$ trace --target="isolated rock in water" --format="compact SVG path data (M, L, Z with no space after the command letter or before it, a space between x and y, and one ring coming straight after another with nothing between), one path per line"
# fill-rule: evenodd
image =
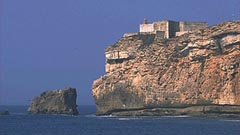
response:
M6 111L0 112L0 115L10 115L9 111L7 109Z
M37 114L65 114L74 115L78 115L78 112L76 102L77 95L76 90L75 88L66 88L62 90L47 91L42 93L40 96L36 97L32 100L32 104L29 108L28 110L30 113Z
M123 37L115 44L106 48L105 52L106 56L106 74L93 82L92 91L97 107L97 115L109 114L124 115L180 115L184 114L191 115L199 115L222 114L227 115L236 114L240 114L240 21L237 22L227 22L207 28L196 30L184 34L178 37L168 39L158 38L155 34L147 33L139 33Z

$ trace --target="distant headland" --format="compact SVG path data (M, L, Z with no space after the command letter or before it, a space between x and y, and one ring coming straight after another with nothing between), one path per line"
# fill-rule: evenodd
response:
M136 33L125 33L123 37L114 44L106 48L105 52L106 58L106 74L93 82L92 91L97 107L97 115L104 115L108 114L119 115L181 115L204 116L239 116L240 112L240 25L240 21L232 22L224 22L220 24L208 27L206 22L190 22L162 21L150 23L145 19L142 25L140 23L140 31Z

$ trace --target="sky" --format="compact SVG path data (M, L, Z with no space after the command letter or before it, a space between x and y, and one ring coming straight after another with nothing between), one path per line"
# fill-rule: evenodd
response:
M240 20L240 0L117 0L22 0L0 0L0 105L29 105L32 98L47 90L61 89L65 87L73 87L77 89L77 105L95 105L91 92L91 89L93 81L105 74L105 62L104 49L108 46L113 44L127 32L139 32L139 24L143 22L143 18L147 18L149 22L164 20L189 21L206 21L210 26L224 21L235 20Z

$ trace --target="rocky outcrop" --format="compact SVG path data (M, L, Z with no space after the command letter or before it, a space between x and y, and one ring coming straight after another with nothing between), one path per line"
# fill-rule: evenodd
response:
M180 115L182 114L195 115L223 114L236 115L240 114L240 22L226 22L221 24L206 28L197 30L187 33L175 38L166 39L162 39L153 34L141 33L130 36L126 36L122 38L115 44L106 48L106 74L93 82L92 91L97 107L97 115L109 114L124 115Z
M78 115L78 112L76 102L77 95L76 90L75 88L66 88L62 90L47 91L42 93L40 96L36 97L32 100L32 104L29 108L28 110L30 113L37 114L65 114L74 115Z
M3 115L10 115L9 111L8 110L4 110L6 111L0 112L0 116Z

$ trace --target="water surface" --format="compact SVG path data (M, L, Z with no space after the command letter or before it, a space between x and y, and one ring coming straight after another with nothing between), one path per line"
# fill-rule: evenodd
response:
M0 116L0 135L240 135L240 120L228 119L219 119L199 118L195 118L186 116L180 117L126 117L104 116L95 116L95 106L79 106L80 116L56 115L31 115L27 113L27 106L0 106L0 111L8 109L12 115L4 116Z

